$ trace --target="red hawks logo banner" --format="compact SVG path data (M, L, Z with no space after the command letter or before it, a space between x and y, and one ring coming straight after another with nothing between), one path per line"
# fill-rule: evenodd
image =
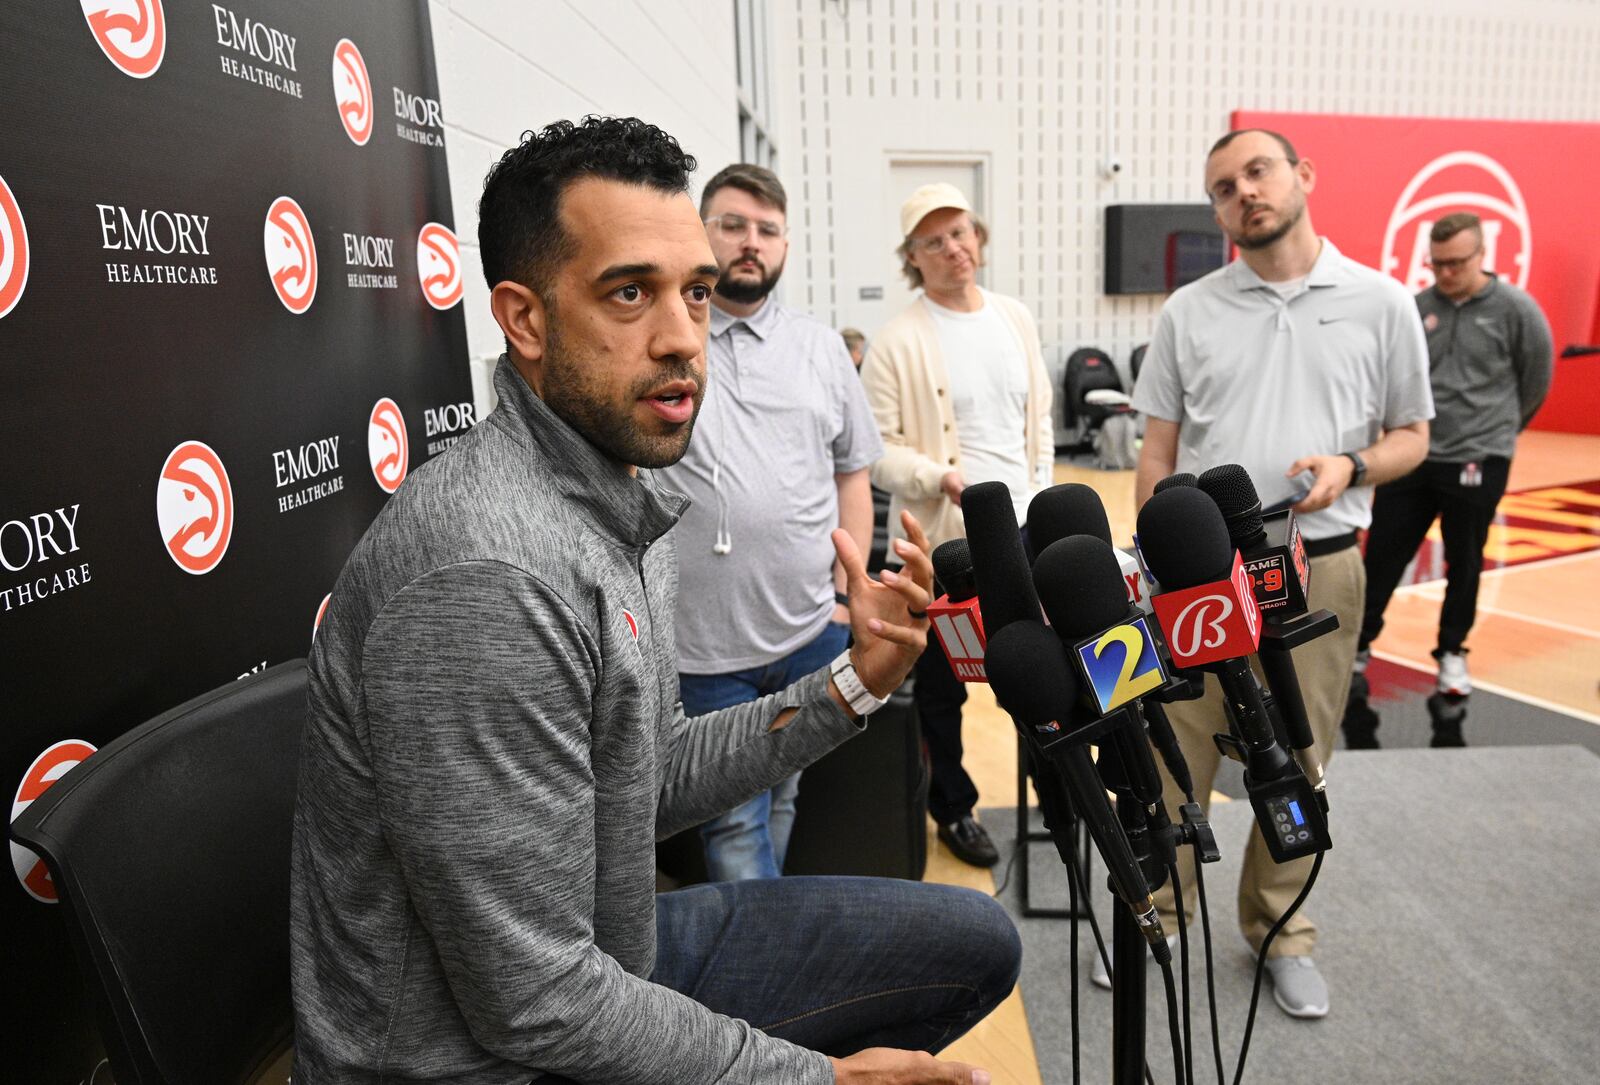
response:
M1317 231L1333 240L1343 254L1392 276L1414 293L1432 286L1434 277L1427 265L1429 229L1443 216L1462 211L1478 215L1483 226L1485 268L1532 294L1550 321L1558 354L1566 344L1591 344L1600 333L1600 249L1591 230L1576 228L1575 209L1589 206L1588 180L1600 174L1600 125L1251 112L1234 113L1233 128L1264 128L1283 133L1317 169L1317 187L1310 204ZM1537 429L1600 433L1600 358L1559 361L1551 394L1532 424Z
M291 313L302 314L310 308L317 290L317 262L315 245L308 219L297 201L287 196L279 196L270 207L263 228L263 242L269 276L278 298Z
M158 525L169 556L185 572L196 575L208 574L219 564L227 551L233 529L234 501L230 480L222 461L211 447L199 441L186 441L173 449L163 465L156 492Z
M20 299L27 282L29 267L29 250L26 226L19 206L4 177L0 175L0 319L12 311Z
M10 818L13 822L46 790L70 770L96 752L96 747L85 741L70 739L55 743L38 756L24 773L15 796ZM36 853L12 841L10 847L14 871L24 889L34 900L47 904L58 903L58 893L44 863Z
M459 245L454 232L440 223L429 222L420 229L417 244L417 267L422 292L428 303L436 309L448 309L460 302L463 293Z
M363 57L356 45L348 39L342 39L335 48L332 67L333 84L339 117L345 133L357 146L365 146L372 133L374 116L372 86Z
M81 0L83 15L95 40L107 58L123 73L134 78L143 79L152 75L159 69L165 55L166 39L166 24L161 0Z
M369 417L368 438L369 460L375 480L385 493L394 494L408 473L409 451L405 420L397 404L386 396L375 404Z

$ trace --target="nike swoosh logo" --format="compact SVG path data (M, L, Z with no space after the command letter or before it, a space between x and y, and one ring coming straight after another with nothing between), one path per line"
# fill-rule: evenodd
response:
M1332 317L1323 317L1319 318L1319 324L1324 325L1339 321L1346 319L1344 316L1336 316Z

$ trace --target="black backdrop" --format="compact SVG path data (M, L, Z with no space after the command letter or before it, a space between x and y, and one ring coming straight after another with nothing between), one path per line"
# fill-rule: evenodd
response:
M394 479L450 444L473 421L459 280L427 0L84 0L84 4L14 0L0 6L0 96L6 119L0 153L0 779L24 803L84 752L174 705L244 674L307 653L320 606L348 552L386 500ZM13 845L15 877L0 889L0 932L5 954L2 1079L63 1085L87 1080L99 1058L76 968L40 869Z

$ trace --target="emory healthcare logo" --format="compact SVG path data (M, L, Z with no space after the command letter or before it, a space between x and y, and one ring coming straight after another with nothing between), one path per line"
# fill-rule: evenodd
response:
M1466 150L1447 153L1426 164L1405 187L1395 204L1386 228L1382 250L1382 269L1416 292L1433 285L1434 275L1427 265L1430 229L1435 222L1451 213L1467 211L1481 216L1485 271L1495 271L1519 287L1526 288L1531 270L1532 237L1528 207L1510 171L1488 155Z
M200 441L185 441L172 450L163 466L157 488L157 514L160 531L170 557L182 570L195 575L207 574L220 563L229 545L233 524L234 500L227 472L215 451Z
M397 404L386 396L376 402L369 417L368 438L369 459L375 481L386 493L393 494L405 479L408 469L408 445L405 420Z
M372 86L362 55L356 45L348 39L342 39L335 48L332 67L333 84L339 117L345 132L356 145L364 146L372 134L374 116Z
M274 289L280 301L292 314L302 314L310 308L317 290L317 259L315 246L308 220L299 204L289 196L280 196L270 205L264 225L263 241L267 266Z
M81 7L87 23L96 41L108 59L123 73L133 78L144 79L155 73L163 61L166 41L164 13L161 0L81 0Z
M461 301L463 291L458 239L452 230L439 223L429 221L419 232L417 243L417 265L419 279L423 295L430 305L439 310L448 309Z
M29 267L29 247L25 223L20 208L4 178L0 176L0 319L8 314L19 301L27 282Z
M14 799L10 821L14 822L32 803L67 772L96 752L96 747L85 741L68 739L55 743L40 754L24 774ZM15 873L26 892L37 901L47 904L58 903L58 894L46 866L36 853L12 841L10 851Z

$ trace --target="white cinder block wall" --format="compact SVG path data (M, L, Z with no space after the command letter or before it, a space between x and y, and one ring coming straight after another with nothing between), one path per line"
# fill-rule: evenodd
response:
M1537 120L1600 121L1600 5L1593 0L1087 0L771 0L773 90L782 174L791 194L791 245L786 298L837 327L852 324L871 334L898 308L891 289L882 301L860 298L860 288L895 282L898 269L884 239L883 220L899 195L888 192L890 158L912 156L976 157L984 163L992 239L988 285L1026 301L1038 319L1048 358L1057 361L1079 345L1101 346L1123 366L1133 347L1147 339L1161 296L1107 297L1101 293L1103 207L1110 203L1199 202L1203 154L1236 109ZM1574 207L1574 226L1600 234L1591 209ZM1116 180L1105 180L1100 166L1114 152L1124 166ZM1560 151L1552 147L1550 169L1562 169Z
M476 208L484 176L493 162L527 130L592 113L640 116L671 133L704 164L694 179L697 183L738 156L737 88L732 4L723 0L430 0L429 6L438 72L455 222L462 249L465 317L480 418L488 403L484 363L503 351L502 337L489 312L478 247Z

